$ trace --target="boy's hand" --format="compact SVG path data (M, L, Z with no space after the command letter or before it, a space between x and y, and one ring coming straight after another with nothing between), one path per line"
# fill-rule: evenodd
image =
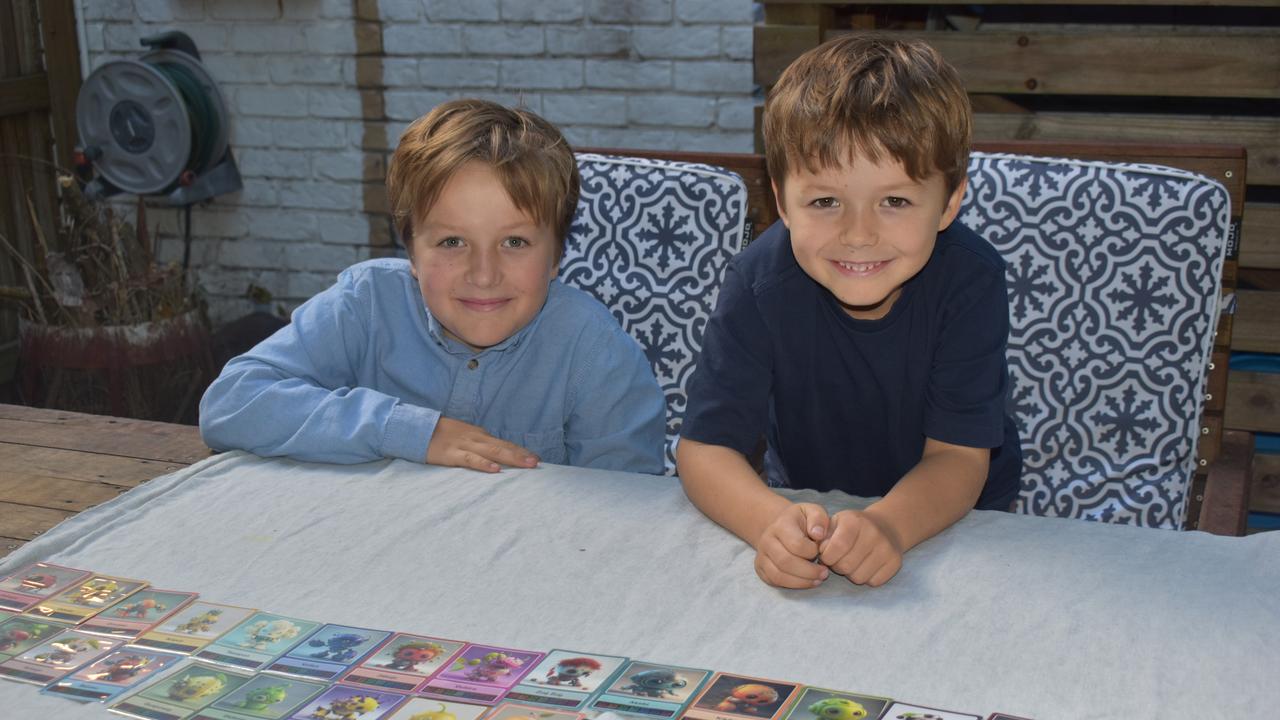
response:
M896 533L882 520L871 513L855 510L843 510L832 516L829 536L821 545L819 559L833 571L846 577L855 584L877 587L884 584L898 572L902 564L901 542L897 540Z
M819 553L819 545L827 535L828 517L824 507L809 503L797 503L791 505L774 519L760 536L756 544L755 570L760 578L769 585L795 589L810 588L820 584L829 574L827 568L813 561Z
M430 439L425 460L428 464L468 468L491 473L498 472L501 465L529 468L537 466L538 459L534 454L515 444L494 437L478 426L441 416Z

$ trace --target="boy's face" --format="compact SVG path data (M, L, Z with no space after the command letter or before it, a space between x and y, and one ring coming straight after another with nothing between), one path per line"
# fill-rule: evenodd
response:
M496 173L486 164L472 160L451 175L433 206L414 226L411 266L427 307L448 336L478 351L502 342L528 324L544 305L550 283L557 271L557 243L552 228L540 225L515 206Z
M849 316L859 319L883 318L900 295L902 286L922 269L932 254L937 233L947 227L957 215L965 188L964 181L953 193L947 193L943 176L935 172L919 183L911 179L900 162L886 155L876 164L857 152L852 162L812 173L801 166L787 174L784 195L778 195L779 213L790 231L794 256L807 274L833 294Z

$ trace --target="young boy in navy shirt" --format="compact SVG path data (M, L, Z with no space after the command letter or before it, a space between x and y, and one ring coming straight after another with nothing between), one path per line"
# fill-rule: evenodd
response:
M245 449L261 455L340 463L395 458L495 472L502 466L533 467L538 461L658 474L664 470L665 400L643 351L597 300L554 279L580 192L576 160L558 129L534 114L476 99L443 103L407 128L389 164L387 185L396 227L409 258L370 260L343 271L335 285L297 308L290 325L228 364L201 400L200 425L204 441L215 449Z
M1008 308L1003 261L988 243L955 220L965 189L972 120L968 98L954 69L925 43L854 34L812 49L786 69L767 98L763 123L766 156L781 219L730 263L689 389L688 407L677 452L678 470L688 497L707 515L755 547L757 574L768 584L790 588L816 587L833 571L858 584L881 585L898 572L904 552L956 522L972 508L1007 510L1018 493L1021 458L1015 424L1006 412ZM746 460L762 435L767 441L765 463L771 484L881 498L862 511L847 508L830 515L818 504L792 503L769 489Z

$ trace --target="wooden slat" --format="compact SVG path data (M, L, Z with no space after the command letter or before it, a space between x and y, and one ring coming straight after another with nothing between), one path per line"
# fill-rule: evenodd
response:
M1032 32L981 31L971 32L892 32L888 34L919 38L931 44L956 68L970 93L1156 96L1167 97L1254 98L1280 98L1280 35L1264 32L1227 35L1189 30L1167 33L1087 32L1046 31ZM758 73L759 80L766 86L776 81L776 74ZM852 32L832 29L824 34L824 40ZM784 58L771 57L775 65Z
M1270 353L1280 353L1280 292L1241 290L1237 292L1237 308L1233 330L1232 348L1236 350Z
M0 80L0 117L24 114L30 112L49 109L49 97L46 74L40 73L16 78Z
M1280 269L1280 204L1264 203L1246 203L1243 219L1242 240L1239 260L1241 267L1254 268ZM1280 157L1275 164L1280 169ZM1249 181L1253 180L1252 170Z
M0 536L25 540L30 540L51 528L63 520L76 514L76 512L34 507L12 503L0 502Z
M1280 513L1280 455L1263 453L1257 453L1254 458L1250 504L1250 509L1254 511L1274 513Z
M192 463L209 456L210 450L203 444L195 427L60 411L50 411L11 405L0 405L0 438L9 443L50 447L175 463Z
M75 104L82 81L76 25L74 0L40 0L39 7L44 49L44 67L49 77L50 120L56 145L56 160L65 167L71 167L74 149L77 139L75 120Z
M13 552L22 546L26 544L26 540L0 535L0 560L5 555Z
M1224 435L1221 455L1215 463L1209 467L1196 524L1197 529L1219 535L1240 536L1245 533L1249 505L1250 475L1253 458L1253 434L1228 430Z
M1127 6L1205 6L1228 7L1274 7L1277 0L984 0L983 5L1104 5ZM772 5L784 6L789 5L845 5L850 4L848 0L767 0L765 4L766 10ZM947 5L933 0L880 0L866 5ZM954 0L951 4L960 5L965 4Z
M753 66L754 80L757 84L766 85L772 84L792 61L802 53L820 44L822 40L822 29L815 25L755 25L754 30L754 53Z
M112 456L85 452L0 442L0 468L20 468L24 472L63 480L109 484L122 487L133 487L149 479L185 468L185 463L165 462L127 457Z
M1230 371L1229 376L1224 425L1228 428L1280 434L1280 374L1239 371Z
M4 502L47 509L79 512L111 499L128 488L100 483L75 481L29 472L24 468L0 474L0 497Z

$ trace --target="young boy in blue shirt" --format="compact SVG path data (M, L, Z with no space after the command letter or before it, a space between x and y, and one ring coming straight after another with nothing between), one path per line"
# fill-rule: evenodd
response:
M497 472L501 466L534 467L539 461L658 474L663 471L665 400L643 351L597 300L554 279L579 196L576 160L558 129L534 114L478 100L444 102L406 129L389 164L387 185L396 228L409 258L368 260L345 270L334 285L295 310L291 324L228 364L201 400L200 425L204 442L216 449L244 449L262 455L342 464L389 458Z
M857 584L882 585L900 569L904 552L956 522L972 508L1008 510L1018 493L1021 458L1015 424L1006 412L1008 308L1003 261L988 243L955 220L963 197L971 132L971 106L955 71L930 46L873 35L852 35L816 47L790 65L768 95L763 119L766 156L781 219L730 263L689 389L688 407L677 452L678 470L688 497L707 515L755 547L757 574L768 584L791 588L816 587L833 571ZM768 440L765 461L771 483L881 498L862 511L847 509L829 515L820 505L791 502L768 489L746 459L762 435Z

